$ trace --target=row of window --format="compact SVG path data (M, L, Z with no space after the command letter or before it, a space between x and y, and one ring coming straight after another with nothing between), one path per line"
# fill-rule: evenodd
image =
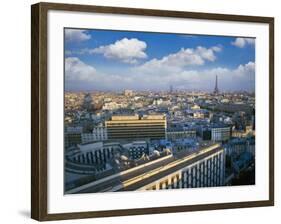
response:
M106 163L109 159L113 157L114 153L114 152L113 148L105 148L102 150L96 150L93 152L89 152L82 154L80 154L72 158L72 161L84 164L101 164Z
M219 186L223 185L224 171L223 173L224 165L223 152L220 153L195 165L192 166L181 172L181 178L179 174L172 177L169 184L169 179L165 179L165 180L159 183L159 189L170 189L187 188L206 187ZM154 185L146 189L149 190L156 190L158 186Z

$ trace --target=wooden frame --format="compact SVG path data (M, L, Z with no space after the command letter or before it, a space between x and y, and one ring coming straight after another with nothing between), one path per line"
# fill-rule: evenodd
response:
M31 103L32 119L31 127L32 141L31 186L31 218L41 221L65 219L72 219L98 217L133 215L192 211L247 207L270 206L274 206L274 18L266 17L215 14L174 11L169 11L129 8L121 8L96 6L48 3L39 3L32 6L32 19L31 21L32 31L31 35L32 41L31 55L32 59L31 69L32 83L31 81L32 90ZM195 205L152 208L133 209L125 210L95 211L57 214L48 214L47 207L47 122L47 47L47 12L50 10L64 10L69 11L92 12L135 15L172 17L177 18L192 18L212 20L220 20L249 22L264 23L269 24L269 29L270 35L269 42L270 50L269 54L270 94L270 106L269 110L270 116L270 131L269 135L270 143L269 161L270 165L269 172L269 200L261 201L240 202L230 203Z

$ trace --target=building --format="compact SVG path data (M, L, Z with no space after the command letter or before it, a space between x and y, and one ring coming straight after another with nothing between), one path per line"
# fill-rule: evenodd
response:
M193 110L199 110L200 108L200 106L196 104L192 105L190 109Z
M106 143L102 142L92 142L94 143L81 144L77 145L77 146L76 150L72 150L72 151L67 153L66 156L67 160L71 162L77 163L82 165L84 164L97 166L100 165L104 165L110 160L111 160L116 152L121 151L122 147L119 143L115 142L110 142Z
M233 156L234 155L238 156L242 154L243 153L247 152L253 155L254 157L255 153L255 138L236 138L234 139L233 139L226 144L224 146L225 150L225 154L229 156Z
M147 190L155 190L183 188L224 186L225 161L223 148L218 144L209 143L201 146L198 150L191 153L179 153L176 157L171 154L168 154L155 160L149 161L136 167L131 168L104 178L73 189L65 193L89 193L103 191L124 191Z
M67 148L71 146L76 146L76 145L81 143L82 142L81 135L83 131L83 128L79 126L75 127L72 127L70 126L66 128L65 133L65 148Z
M127 104L114 102L106 102L102 107L103 110L115 110L117 109L124 108L128 105Z
M187 151L188 150L190 151L196 149L197 145L197 141L193 138L186 138L182 139L177 139L173 140L173 144L172 142L171 147L173 151L174 152L179 151L183 151L183 150Z
M107 132L107 131L106 127L102 126L101 127L97 127L93 128L93 129L92 133L83 133L81 134L81 138L82 144L95 141L104 141L108 139Z
M188 115L196 119L200 119L211 118L212 116L212 112L211 114L208 110L202 109L190 109L192 110L187 110L185 111L187 115Z
M134 115L130 116L112 116L110 120L105 122L105 126L107 129L108 140L134 140L155 139L166 139L166 131L167 123L165 115L144 115L140 117L139 115Z
M213 126L211 129L211 140L214 141L226 141L230 139L231 135L231 127L229 126Z
M232 137L244 138L248 136L255 136L255 132L252 128L254 127L251 125L247 125L246 127L245 125L245 130L241 129L243 130L235 130L237 129L232 130Z
M178 127L174 128L168 128L167 131L167 139L170 140L180 139L189 138L196 138L196 130L190 129L185 129L182 127Z
M149 149L148 145L146 141L136 141L122 145L123 147L123 148L127 149L128 153L130 159L138 159L144 155L149 155Z
M133 90L124 90L124 95L128 97L134 96L133 95Z
M201 127L201 128L199 131L199 133L202 138L202 140L209 141L209 140L213 141L222 142L229 140L231 136L232 131L231 130L231 126L229 126L222 124L213 124L213 125Z

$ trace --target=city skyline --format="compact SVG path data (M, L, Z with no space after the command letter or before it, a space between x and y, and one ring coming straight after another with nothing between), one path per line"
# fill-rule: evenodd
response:
M219 90L223 92L243 91L254 92L255 88L255 39L249 38L195 35L171 34L140 32L116 31L94 30L65 29L65 91L121 91L125 89L131 89L137 91L167 91L172 87L176 91L198 91L213 92L215 85L215 77L218 77Z

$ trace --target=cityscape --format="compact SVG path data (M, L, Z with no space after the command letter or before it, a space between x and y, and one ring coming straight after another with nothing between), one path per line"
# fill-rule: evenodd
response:
M255 54L254 39L247 38L136 32L70 29L65 28L65 83L64 106L64 194L157 190L173 189L251 185L255 185Z

